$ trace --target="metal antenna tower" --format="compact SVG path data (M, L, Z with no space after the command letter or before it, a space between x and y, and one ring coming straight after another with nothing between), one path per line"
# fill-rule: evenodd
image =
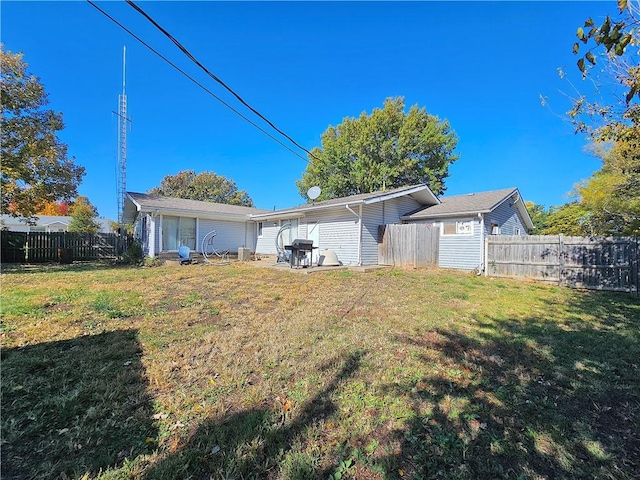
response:
M117 170L116 174L117 192L118 221L122 227L124 223L124 204L126 192L126 171L127 149L127 122L132 122L127 116L126 76L126 46L123 46L123 73L122 92L118 98L118 147Z

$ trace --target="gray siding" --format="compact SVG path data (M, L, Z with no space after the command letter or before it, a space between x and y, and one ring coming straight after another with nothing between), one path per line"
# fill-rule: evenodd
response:
M500 235L516 235L516 228L520 228L520 235L527 235L527 229L517 209L513 203L507 200L493 211L485 215L485 231L487 235L491 235L492 231L491 222L496 223L500 228Z
M414 211L423 205L411 197L405 196L383 202L384 204L384 224L400 223L400 217Z
M379 203L363 206L363 210L362 243L361 247L362 251L361 258L362 265L378 265L378 226L388 223L396 223L394 222L385 222L386 205L383 205L384 201Z
M468 270L472 270L480 267L483 261L482 256L483 248L482 241L481 224L477 218L451 219L462 221L473 220L473 235L440 235L438 265L443 268L448 268Z
M401 223L400 217L418 208L422 205L410 197L400 197L386 201L363 206L362 247L362 256L361 261L363 265L378 265L378 226L381 225Z

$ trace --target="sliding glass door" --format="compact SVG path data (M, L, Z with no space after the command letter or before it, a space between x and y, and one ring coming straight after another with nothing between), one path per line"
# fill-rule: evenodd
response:
M177 250L179 246L184 245L193 250L196 249L196 218L185 217L163 216L162 221L162 251Z

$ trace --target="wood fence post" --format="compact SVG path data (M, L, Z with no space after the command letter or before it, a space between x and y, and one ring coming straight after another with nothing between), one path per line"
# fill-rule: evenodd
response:
M559 247L558 252L558 259L559 269L558 280L560 287L565 283L563 279L565 274L564 247L564 243L563 236L561 233L558 237L558 243Z
M489 276L488 257L489 257L488 253L489 243L489 237L485 235L484 244L484 272L483 272L485 276Z

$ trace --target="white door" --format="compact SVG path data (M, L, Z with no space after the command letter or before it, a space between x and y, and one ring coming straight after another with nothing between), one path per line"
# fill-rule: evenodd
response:
M319 230L320 226L318 222L308 223L308 230L307 239L313 241L313 247L319 247L319 237L320 239ZM319 253L319 248L312 250L312 265L317 264Z

